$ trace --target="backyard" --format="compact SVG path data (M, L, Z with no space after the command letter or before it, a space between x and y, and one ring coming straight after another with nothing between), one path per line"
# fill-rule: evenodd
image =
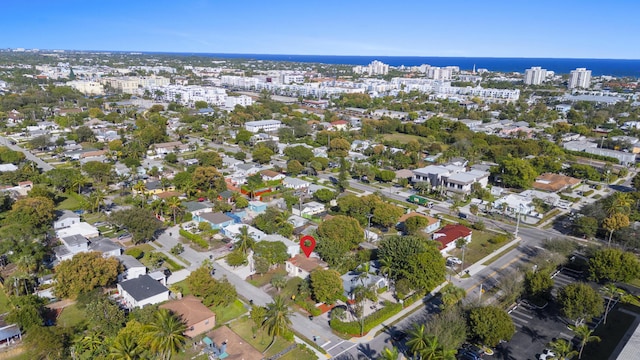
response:
M260 352L267 358L276 354L293 344L281 337L277 337L274 343L265 354L264 352L269 346L273 339L264 329L256 328L255 324L247 317L243 317L230 323L229 326L232 330Z

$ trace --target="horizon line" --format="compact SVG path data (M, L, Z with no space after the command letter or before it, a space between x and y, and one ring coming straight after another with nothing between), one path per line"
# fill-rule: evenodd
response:
M70 49L54 48L50 49L34 48L22 48L26 50L51 51L58 50L80 52L107 52L130 53L144 53L167 54L187 54L210 55L238 55L242 56L263 55L288 56L315 56L338 57L369 57L392 58L448 58L489 59L542 59L571 60L611 60L634 61L640 61L640 59L628 58L609 58L605 57L601 58L595 57L541 57L535 56L531 57L521 56L456 56L434 55L350 55L324 54L315 54L271 53L255 53L233 52L207 52L185 51L142 50L112 50L78 49ZM7 49L18 49L9 47Z

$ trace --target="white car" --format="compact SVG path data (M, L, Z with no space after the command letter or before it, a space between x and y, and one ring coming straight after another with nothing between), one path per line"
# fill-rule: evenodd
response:
M538 359L541 360L550 360L555 358L556 356L554 352L548 349L545 349L542 354L540 354Z
M462 262L459 258L451 256L447 258L447 263L455 264L458 265L462 264Z

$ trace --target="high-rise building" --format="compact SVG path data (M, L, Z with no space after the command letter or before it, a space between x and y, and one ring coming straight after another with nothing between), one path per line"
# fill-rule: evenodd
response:
M532 67L532 68L525 70L524 83L527 85L540 85L546 80L547 70L540 67Z
M569 76L568 87L570 89L578 88L582 88L586 89L590 87L591 75L591 70L587 70L586 68L578 68L571 71Z

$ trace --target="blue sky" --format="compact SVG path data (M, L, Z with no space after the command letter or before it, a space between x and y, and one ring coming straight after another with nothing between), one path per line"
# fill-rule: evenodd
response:
M404 56L452 56L609 58L640 59L640 22L637 17L640 12L640 1L634 0L534 0L474 0L409 1L313 0L225 0L127 0L3 0L1 5L3 16L0 22L0 47L25 48L181 52Z

